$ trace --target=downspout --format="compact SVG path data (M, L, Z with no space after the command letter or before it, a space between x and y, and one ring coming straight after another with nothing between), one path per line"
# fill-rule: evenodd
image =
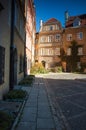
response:
M10 38L10 68L9 77L10 75L9 79L10 81L9 82L10 86L10 90L12 90L14 86L14 24L15 10L15 0L11 0L11 25Z

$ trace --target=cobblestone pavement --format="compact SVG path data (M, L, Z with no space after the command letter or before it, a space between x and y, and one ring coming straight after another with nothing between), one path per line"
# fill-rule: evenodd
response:
M54 115L59 119L61 123L64 130L86 130L86 75L74 74L70 74L66 73L62 74L51 74L53 73L44 76L46 84L47 91L49 96L52 103L52 105L55 111Z

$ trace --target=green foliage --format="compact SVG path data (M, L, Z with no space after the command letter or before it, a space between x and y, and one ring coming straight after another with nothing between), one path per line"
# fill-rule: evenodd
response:
M58 73L62 72L62 66L57 66L53 68L52 67L50 71L53 72Z
M81 65L81 69L80 72L84 72L84 71L86 68L86 63L82 63Z
M42 63L35 63L34 66L32 66L30 73L33 74L38 74L43 73L41 74L47 73L47 70L43 67Z
M66 61L66 54L63 47L62 49L61 47L60 52L60 56L62 61Z
M23 79L23 80L19 82L19 85L32 85L33 81L35 77L34 75L29 75L27 76Z
M77 60L78 56L77 58L78 50L78 46L76 41L74 39L71 43L71 62L72 68L72 72L76 72L77 68Z
M55 72L60 72L58 73L62 72L62 67L61 66L57 66L56 68L55 66Z
M5 112L1 111L0 112L0 130L9 130L12 124L13 119L12 116Z
M25 98L27 94L26 91L22 90L13 90L9 91L5 96L4 94L4 99L24 99Z

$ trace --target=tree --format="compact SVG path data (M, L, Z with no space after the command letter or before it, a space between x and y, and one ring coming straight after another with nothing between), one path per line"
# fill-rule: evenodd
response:
M75 72L77 68L77 64L78 56L78 46L76 41L74 40L72 41L71 42L71 65L72 69L71 67L73 73L74 72Z
M61 47L60 52L60 56L62 61L66 61L66 54L63 47L62 49Z

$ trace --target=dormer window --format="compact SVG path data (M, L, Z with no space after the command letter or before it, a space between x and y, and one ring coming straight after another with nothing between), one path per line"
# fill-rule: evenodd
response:
M76 18L73 22L73 27L80 26L81 25L81 21L80 18Z

